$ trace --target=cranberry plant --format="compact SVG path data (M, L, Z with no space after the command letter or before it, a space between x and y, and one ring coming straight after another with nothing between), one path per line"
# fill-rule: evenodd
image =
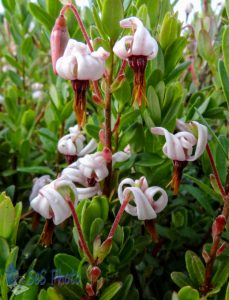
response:
M1 17L1 61L0 148L2 156L0 181L2 193L0 197L0 299L102 299L178 299L182 300L215 299L229 299L228 221L229 209L228 135L229 81L228 25L229 1L214 13L210 1L202 1L202 10L190 20L191 5L186 8L187 25L181 23L174 8L176 1L162 0L101 0L89 1L89 6L79 8L73 1L57 0L20 1L3 0L4 12Z

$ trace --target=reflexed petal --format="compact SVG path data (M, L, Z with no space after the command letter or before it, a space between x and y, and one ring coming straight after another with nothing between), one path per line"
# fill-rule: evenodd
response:
M153 208L150 204L148 200L140 188L134 187L126 187L124 191L124 196L126 196L130 191L133 195L133 199L136 204L136 207L132 206L133 205L128 204L125 210L132 215L137 216L139 220L147 220L156 218L157 216Z
M63 78L67 80L73 80L77 79L78 74L77 70L78 66L76 57L74 56L63 56L59 58L56 63L56 70L58 75Z
M118 188L118 197L122 205L124 199L123 190L123 186L128 185L133 186L135 185L135 181L130 178L125 178L127 179L122 180L119 185Z
M100 190L99 186L96 185L96 186L84 188L77 188L78 196L79 201L81 201L81 200L93 197L93 196L101 194L101 190Z
M39 192L40 189L51 182L51 179L49 175L44 175L38 178L35 178L33 181L33 186L32 191L29 198L29 201L31 201L36 197L38 196Z
M145 193L145 194L152 204L153 207L156 213L158 213L162 211L166 206L168 202L168 198L167 194L162 188L158 187L154 186L156 187L151 187L146 190ZM153 197L158 193L162 194L161 195L158 199L159 200L154 201Z
M133 40L133 36L124 36L124 37L120 39L120 40L116 42L113 48L113 52L119 57L122 59L127 59L128 57L132 55L131 48L131 47Z
M194 156L189 157L188 161L193 161L199 158L203 153L205 151L208 140L208 131L207 127L195 121L191 122L197 127L198 133L198 137L197 141L196 150Z
M40 194L38 196L31 200L30 204L32 208L42 216L47 219L49 219L53 216L50 215L50 208L48 200Z
M130 158L131 155L128 153L126 153L122 151L120 151L116 152L116 153L112 155L112 163L115 164L117 162L121 162L126 160Z
M95 139L91 139L89 143L78 153L78 156L83 156L92 152L97 148L97 143Z

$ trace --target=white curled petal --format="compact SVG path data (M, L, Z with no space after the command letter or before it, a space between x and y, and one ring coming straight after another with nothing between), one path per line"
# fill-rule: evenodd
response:
M105 61L101 59L95 58L90 55L83 56L81 55L77 55L78 69L78 74L77 79L82 80L92 80L94 81L100 79L105 71Z
M99 195L101 192L98 186L96 184L96 186L84 188L77 188L79 202L80 201L84 199L90 198L96 196L94 195Z
M97 143L95 139L91 139L89 143L78 153L78 156L83 156L92 152L97 148Z
M34 211L38 212L40 215L47 219L53 218L52 217L50 213L50 208L48 200L43 196L40 193L38 196L31 200L30 204Z
M63 55L64 56L69 56L73 55L76 50L77 41L73 39L69 39Z
M109 57L110 53L106 51L105 51L103 47L99 47L96 51L92 52L91 55L92 57L97 58L104 60L105 60Z
M174 135L177 139L178 138L183 148L189 149L193 147L195 145L196 145L197 140L193 134L189 132L185 131L187 132L179 132Z
M136 17L128 17L130 18L126 18L120 21L120 26L123 28L132 28L134 29L139 26L143 26L143 24L140 19L139 19Z
M139 187L140 187L140 188L143 192L148 188L148 184L147 180L145 176L141 176L139 180L135 180L135 185Z
M39 190L43 187L51 182L51 179L49 175L44 175L42 176L34 179L33 184L32 191L29 198L29 201L33 201L31 200L38 196Z
M42 192L43 195L48 201L53 213L53 223L56 225L58 225L68 218L71 214L70 208L64 198L56 191L54 189L52 186L52 182L51 184L44 187L41 192Z
M70 137L70 135L62 137L59 141L57 147L59 152L65 155L75 155L77 154L77 150L75 145L72 141Z
M168 197L166 192L162 188L155 186L156 187L151 187L146 190L145 193L146 197L148 198L151 203L151 204L155 211L157 213L161 212L166 206L168 202ZM154 199L154 196L158 193L162 194L161 195L156 202Z
M135 184L134 180L131 179L131 178L127 178L123 180L122 180L119 185L118 188L118 197L122 205L124 199L123 190L123 186L127 185L134 186Z
M150 41L149 39L148 41L149 49L151 49L151 51L147 58L148 60L152 60L153 59L157 56L158 52L158 45L157 41L153 38L151 37Z
M107 169L106 165L102 165L98 168L97 168L94 170L97 177L97 180L100 181L107 177L109 173L108 169Z
M134 37L132 47L132 54L135 55L139 55L148 56L153 53L157 54L157 44L156 42L151 36L147 29L143 26L138 26L136 32L134 33ZM156 44L156 48L155 46Z
M77 60L75 56L63 56L59 58L56 63L56 70L58 75L63 78L67 80L73 80L77 79L77 75L78 73L77 68L78 70L78 65Z
M132 55L131 48L133 40L133 36L125 36L120 39L120 40L116 42L113 48L113 52L120 58L122 59L126 59L130 56Z
M166 129L161 127L155 127L150 129L153 134L160 135L164 135L166 140L166 144L163 147L163 151L165 155L169 158L173 160L181 161L185 161L186 159L186 157L183 149L178 138L177 138Z
M196 150L194 156L189 157L188 161L193 161L199 158L203 153L205 151L208 140L208 131L207 127L195 121L191 122L197 127L198 133L198 137L197 141Z
M66 177L70 180L76 183L78 183L83 186L87 186L87 181L85 177L79 169L71 168L73 167L70 167L66 168L62 171L61 176L65 176Z
M130 153L122 152L124 151L120 151L116 152L116 153L112 155L112 163L115 164L117 162L121 162L126 160L130 158L131 154Z
M189 131L187 124L182 120L181 119L177 119L176 122L176 128L180 131Z
M141 190L140 188L134 187L128 187L124 189L124 196L127 196L130 191L133 195L133 199L136 205L136 207L130 204L128 204L125 210L132 215L137 215L138 219L141 220L148 220L156 218L157 216L153 208L144 194Z

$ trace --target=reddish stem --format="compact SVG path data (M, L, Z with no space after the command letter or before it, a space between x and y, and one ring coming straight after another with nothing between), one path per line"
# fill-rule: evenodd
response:
M108 235L107 239L111 238L112 239L114 235L121 218L127 205L130 200L130 194L128 194L124 200L116 216L112 226Z
M81 30L84 37L86 41L91 52L95 51L94 50L92 45L90 41L90 39L87 33L83 23L79 14L77 10L73 4L66 4L61 10L60 15L64 15L64 14L67 9L71 9L76 18Z
M80 245L82 246L83 251L88 258L90 263L91 264L95 263L92 255L90 251L84 238L81 226L77 215L75 209L74 205L70 198L67 197L66 200L68 204L72 214L73 219L77 229L79 236L80 241Z
M216 167L212 153L210 148L208 144L207 144L206 148L209 158L214 174L220 191L223 199L225 198L226 194L224 188L222 184Z

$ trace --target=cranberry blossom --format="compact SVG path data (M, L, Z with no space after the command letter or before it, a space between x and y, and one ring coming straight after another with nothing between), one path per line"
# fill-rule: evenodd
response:
M168 202L168 197L165 191L161 188L157 186L152 187L148 187L147 181L145 177L141 177L140 180L133 180L129 178L124 179L119 185L118 190L118 197L122 205L125 198L129 195L131 195L130 199L135 202L135 206L128 203L125 209L126 212L133 216L137 216L139 220L148 220L157 218L157 213L161 212L166 206ZM156 194L160 194L160 197L155 202L154 198ZM122 188L127 185L131 186L129 187Z
M70 133L64 136L59 140L58 145L58 151L63 154L65 155L67 161L70 163L74 162L78 157L81 157L87 154L92 152L97 148L97 144L95 140L91 139L89 143L85 146L84 147L84 143L86 139L82 132L79 128L78 125L73 126L75 127L70 127L69 130Z
M116 43L113 48L114 53L120 58L128 61L129 65L133 69L134 73L134 89L133 91L134 101L138 103L139 106L141 106L143 101L146 102L145 89L145 79L144 75L146 66L147 64L147 60L150 60L156 57L158 50L158 45L155 39L151 36L149 32L144 26L142 22L136 17L131 17L121 20L119 25L123 28L128 28L132 29L132 35L128 35L123 37L118 41Z
M208 138L208 132L207 127L195 121L188 124L185 124L179 121L176 124L184 130L174 134L170 133L167 129L161 127L157 127L151 128L151 132L156 135L164 135L166 140L162 150L167 157L173 160L174 166L174 171L172 180L171 184L175 194L177 194L179 187L180 181L182 176L182 172L188 161L193 161L197 159L202 155L205 150L207 144Z
M31 200L30 204L32 208L45 218L48 219L52 219L54 224L56 225L60 224L67 219L71 215L71 211L69 207L65 198L66 190L69 195L75 206L78 201L77 190L74 184L66 178L61 177L44 186L40 189L37 196Z

